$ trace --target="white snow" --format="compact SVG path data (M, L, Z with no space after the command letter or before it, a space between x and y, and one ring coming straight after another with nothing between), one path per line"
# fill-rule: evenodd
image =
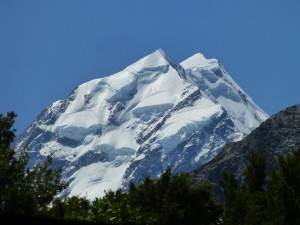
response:
M184 141L184 139L188 138L191 134L197 130L201 130L201 128L210 122L211 118L220 113L222 109L220 105L217 105L207 99L202 98L198 100L194 103L194 107L189 108L185 108L173 114L171 118L167 120L166 124L162 128L157 134L158 140L157 142L162 146L166 153L167 153L176 147L180 143Z
M180 65L184 68L188 68L190 69L202 67L214 66L218 63L216 59L206 59L204 55L201 53L197 53L187 59L181 62Z
M169 63L163 50L161 49L159 49L149 55L144 57L135 63L125 68L127 69L124 70L131 72L137 72L145 69L146 68L153 68L165 65L168 65Z
M102 135L98 143L99 144L104 144L109 145L117 149L120 148L127 147L125 148L137 149L139 145L137 144L135 139L134 137L129 129L126 129L126 124L125 124L120 127L107 132Z
M144 114L149 114L149 115L153 114L156 115L156 114L164 112L169 109L174 105L172 97L165 92L157 92L144 99L140 101L132 111L132 112L135 116L139 117Z
M69 114L64 114L60 116L57 122L58 125L59 123L61 128L62 128L69 125L72 125L72 127L82 127L86 128L90 127L95 124L99 124L99 120L96 114L92 111L88 110L83 110L85 111L79 111L75 113Z
M240 88L232 78L225 70L222 66L220 66L216 59L207 59L201 54L196 54L179 64L188 71L188 80L198 86L204 96L210 99L214 102L221 105L225 109L240 132L248 134L262 122L268 118L267 114L255 104L253 100ZM213 70L217 70L222 73L217 75Z
M71 177L72 181L69 186L69 188L71 191L69 195L71 196L78 195L76 196L86 197L89 199L93 199L100 196L104 196L105 191L113 190L113 191L117 189L121 186L122 176L127 168L128 164L122 164L117 167L112 166L109 162L101 163L103 162L97 162L99 163L94 163L80 169L75 173Z

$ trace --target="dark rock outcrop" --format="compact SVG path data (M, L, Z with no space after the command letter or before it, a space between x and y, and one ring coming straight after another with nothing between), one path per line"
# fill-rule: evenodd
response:
M243 172L249 162L252 151L260 151L264 153L266 157L266 170L267 176L270 176L273 168L277 166L277 158L279 154L284 156L290 154L296 149L300 148L300 105L294 105L279 112L268 119L241 141L225 145L223 149L215 158L199 167L191 172L191 174L194 184L207 181L213 184L216 196L219 201L223 201L223 193L220 185L220 181L224 172L231 173L237 178L239 182L243 182Z

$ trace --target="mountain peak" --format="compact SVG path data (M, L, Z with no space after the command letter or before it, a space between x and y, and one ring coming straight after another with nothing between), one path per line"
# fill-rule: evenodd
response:
M146 68L157 68L163 66L172 64L166 55L164 51L160 48L150 54L146 56L134 63L127 67L126 68L125 70L131 72L136 72L142 70L143 70Z
M198 53L183 62L184 67L172 63L162 49L158 49L119 72L106 77L93 80L81 85L66 99L53 104L43 111L39 116L16 142L16 151L22 151L27 145L30 152L29 167L43 159L52 152L54 165L63 168L63 178L70 182L68 195L84 195L88 194L87 198L101 197L105 191L110 189L114 190L121 187L126 188L129 181L137 182L146 174L153 178L159 176L168 166L172 166L172 172L189 171L213 158L227 142L238 141L264 120L263 111L253 103L247 95L234 82L226 72L217 64L215 59L206 59L202 54Z
M197 53L192 56L188 58L179 64L186 69L190 69L194 67L201 67L211 65L218 65L218 61L215 59L208 59L201 53Z
M154 53L157 52L161 54L162 56L166 57L166 54L162 48L157 49Z

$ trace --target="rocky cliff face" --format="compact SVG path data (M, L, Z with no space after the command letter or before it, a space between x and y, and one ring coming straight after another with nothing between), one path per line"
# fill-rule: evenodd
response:
M273 167L276 166L277 158L278 155L284 155L291 154L293 150L300 148L300 105L295 105L293 106L281 111L269 118L242 140L234 143L226 144L225 146L215 158L194 170L191 174L195 183L206 181L208 181L214 184L218 198L222 199L222 194L219 182L222 176L223 172L227 172L233 174L241 183L243 178L243 171L249 162L251 151L261 151L267 156L267 164L266 171L268 175L270 175Z
M63 177L70 182L69 195L82 195L89 198L100 197L107 189L126 188L129 181L138 182L145 174L155 178L164 170L170 166L174 172L183 171L190 171L213 158L226 143L240 140L268 117L234 81L216 59L207 59L201 54L196 54L180 64L173 63L162 50L158 50L111 76L93 80L78 86L67 99L57 101L47 107L31 125L17 140L15 144L18 151L28 144L30 158L29 165L33 165L42 160L49 154L53 154L54 159L53 166L63 167Z

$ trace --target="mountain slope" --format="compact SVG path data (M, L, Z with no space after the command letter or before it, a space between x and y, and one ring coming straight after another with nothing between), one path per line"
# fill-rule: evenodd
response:
M300 148L300 105L295 105L282 110L265 121L257 128L246 137L243 140L233 143L226 144L223 150L213 159L191 172L191 174L195 183L206 181L212 182L215 186L215 190L219 198L222 199L222 193L219 184L223 172L227 172L233 174L241 183L243 178L243 172L245 168L249 163L250 156L252 151L262 151L267 157L266 163L267 162L266 171L268 175L270 175L273 167L276 166L277 158L278 155L286 155L291 154L293 150Z
M29 165L33 165L41 160L50 153L54 155L54 166L60 166L64 168L64 178L70 181L69 195L79 194L92 198L103 195L105 190L121 187L126 188L129 181L138 182L145 174L156 178L168 165L172 167L173 172L182 171L191 171L214 157L226 143L240 140L253 129L268 117L234 81L217 61L205 59L202 54L197 54L178 65L172 62L161 49L159 49L119 72L110 76L93 80L79 86L72 92L68 99L57 101L44 110L25 132L17 139L16 144L17 151L21 149L28 143L30 158Z

